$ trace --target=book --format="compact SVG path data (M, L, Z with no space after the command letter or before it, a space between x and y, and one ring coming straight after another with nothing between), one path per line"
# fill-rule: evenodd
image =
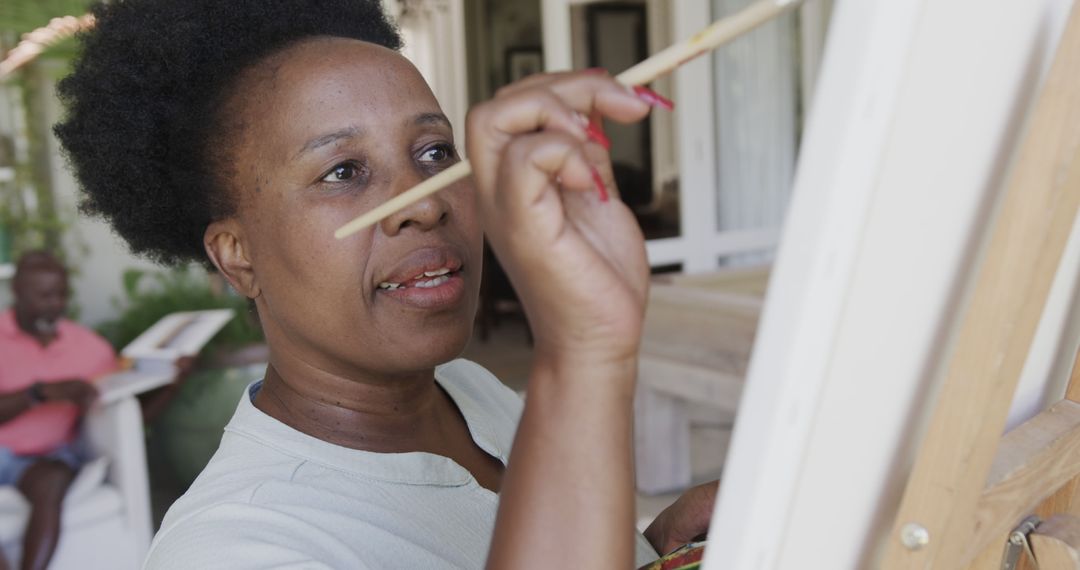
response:
M179 312L170 314L164 317L125 347L121 352L121 356L133 363L133 368L138 371L153 372L172 368L174 362L181 357L197 355L204 345L236 315L232 309L213 310Z
M121 352L121 370L98 379L94 381L99 391L99 401L104 405L166 385L174 380L177 373L175 362L181 357L197 355L206 344L235 316L235 311L228 309L176 312L165 316L126 346Z

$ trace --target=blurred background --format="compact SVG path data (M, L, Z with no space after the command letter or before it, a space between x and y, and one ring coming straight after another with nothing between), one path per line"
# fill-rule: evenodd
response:
M773 255L789 198L804 115L812 96L833 2L816 0L651 85L676 103L675 113L655 112L649 121L634 126L607 125L619 189L648 237L648 255L656 277L643 348L636 428L639 513L642 527L688 485L719 478ZM53 91L68 69L77 45L68 36L83 25L89 2L78 0L3 0L0 4L0 258L0 308L9 306L13 262L23 252L44 247L58 255L71 271L70 318L101 332L118 350L164 315L181 310L232 308L238 316L206 347L193 372L163 413L143 429L154 524L209 460L245 386L265 370L266 348L245 300L200 267L166 269L132 256L103 222L78 215L78 191L50 129L65 114ZM470 104L490 98L498 87L539 71L602 66L615 74L715 20L750 4L750 0L385 0L385 8L397 19L406 40L405 53L427 78L459 133ZM516 391L525 388L531 349L526 323L512 289L493 256L487 255L475 339L464 355L485 365Z

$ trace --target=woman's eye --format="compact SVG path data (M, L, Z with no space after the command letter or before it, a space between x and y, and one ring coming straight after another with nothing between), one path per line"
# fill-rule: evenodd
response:
M440 144L429 148L423 151L420 158L421 162L441 163L451 159L455 156L453 145L444 144Z
M344 163L336 166L321 180L324 182L341 182L351 180L359 174L359 171L356 165L349 163Z

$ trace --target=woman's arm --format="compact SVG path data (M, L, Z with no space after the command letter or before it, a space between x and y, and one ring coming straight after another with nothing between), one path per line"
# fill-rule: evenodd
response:
M531 375L527 401L501 494L502 498L487 568L632 568L634 527L633 472L631 441L631 413L636 363L574 363L538 356Z
M632 404L648 276L643 237L630 211L618 200L608 154L583 117L602 115L621 121L637 121L647 115L650 106L605 74L575 73L532 77L499 93L496 99L472 110L469 120L469 149L486 233L524 304L535 339L535 355L524 412L504 482L488 567L517 569L563 567L632 568L633 562L634 505L631 436ZM613 198L604 202L599 184Z

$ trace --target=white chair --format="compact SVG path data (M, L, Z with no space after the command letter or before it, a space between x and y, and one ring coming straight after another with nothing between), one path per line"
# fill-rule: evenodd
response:
M91 449L97 459L84 466L72 484L64 500L60 540L50 566L53 570L122 570L139 568L148 550L153 531L142 417L137 394L168 383L174 377L170 371L151 376L128 372L115 375L102 381L100 402L86 414L84 429ZM29 505L15 487L0 487L0 545L12 567L16 567L21 555L23 533L29 514Z

